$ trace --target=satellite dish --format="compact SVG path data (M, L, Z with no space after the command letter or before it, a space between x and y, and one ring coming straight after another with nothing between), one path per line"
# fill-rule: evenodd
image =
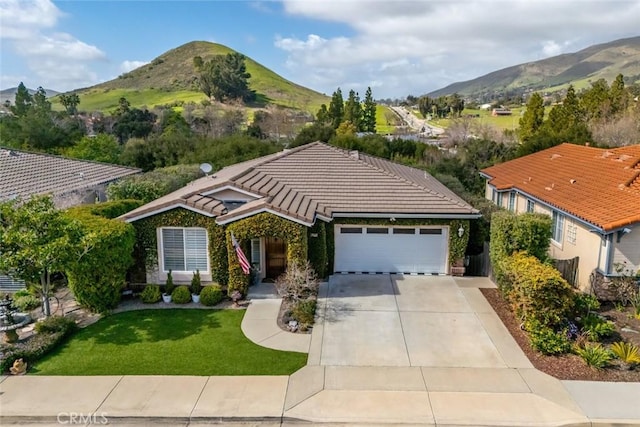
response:
M208 163L202 163L200 166L200 170L206 175L212 171L212 166Z

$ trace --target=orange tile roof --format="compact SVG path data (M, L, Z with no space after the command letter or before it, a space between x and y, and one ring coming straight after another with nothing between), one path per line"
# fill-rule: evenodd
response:
M131 221L153 214L160 210L182 205L195 208L217 217L218 222L225 223L264 210L276 212L307 224L312 224L318 214L328 219L337 215L397 214L446 216L455 215L477 217L479 212L426 172L360 153L344 150L317 142L225 168L208 177L202 178L172 193L125 214L122 218ZM214 201L215 194L208 196L209 192L228 186L256 195L258 199L228 211L222 204Z
M489 183L499 190L517 189L607 231L635 223L640 222L640 144L612 149L604 149L565 143L560 145L526 156L484 169L480 172L490 177Z

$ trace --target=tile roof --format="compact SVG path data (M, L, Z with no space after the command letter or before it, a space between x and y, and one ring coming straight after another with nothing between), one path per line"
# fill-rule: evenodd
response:
M539 152L484 169L482 173L490 177L489 182L499 190L517 189L607 231L635 223L640 222L640 144L612 149L596 148L565 143Z
M468 216L477 216L478 212L426 172L360 153L340 149L317 142L225 168L211 176L202 178L173 193L141 207L124 215L123 219L132 220L153 214L160 209L178 205L197 206L186 202L195 198L202 206L197 208L217 217L218 223L225 223L264 210L279 213L307 224L313 223L317 214L329 218L336 215L363 214L397 214L445 216L455 215ZM197 197L202 197L214 189L229 186L256 195L258 199L230 211L219 205L202 203Z
M54 155L28 152L14 149L0 147L0 200L5 200L15 196L24 197L39 194L51 194L57 196L107 183L122 177L139 173L139 169L91 161L71 159Z

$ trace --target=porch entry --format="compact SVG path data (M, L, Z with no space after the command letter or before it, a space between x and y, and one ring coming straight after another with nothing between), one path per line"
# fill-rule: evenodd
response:
M286 243L283 239L275 237L265 237L265 263L266 271L265 269L266 278L271 279L276 279L285 272L287 265L287 258L286 254L287 250Z

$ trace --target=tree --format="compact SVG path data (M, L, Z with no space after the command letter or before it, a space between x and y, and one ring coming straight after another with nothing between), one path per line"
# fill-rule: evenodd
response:
M456 92L447 98L446 102L452 115L456 116L460 116L464 108L464 101Z
M25 86L21 81L17 89L14 100L14 105L11 107L11 111L15 116L20 117L24 116L30 109L33 101L33 98Z
M65 108L67 114L72 115L77 114L77 107L80 103L80 99L77 93L73 93L68 95L66 94L62 94L59 96L60 102Z
M322 125L329 124L331 121L328 110L326 104L323 103L320 108L316 114L316 123L318 123Z
M119 114L116 122L113 128L113 134L117 136L121 144L126 142L130 137L143 138L148 136L153 129L156 119L156 115L146 110L141 110L136 108L130 109L127 107L122 114Z
M51 290L51 273L63 271L82 256L82 232L77 224L64 217L60 211L56 210L50 197L46 196L36 196L24 202L15 199L0 204L0 271L13 277L19 278L29 283L40 283L44 316L50 316L49 298Z
M611 111L612 115L618 114L627 110L630 100L629 92L625 88L624 77L622 74L618 74L616 78L612 84L609 92L611 104Z
M122 151L122 147L114 136L101 133L93 137L85 136L75 145L67 150L66 154L71 157L75 158L95 161L109 163L119 163L120 155Z
M350 90L347 100L344 107L344 115L343 122L350 122L355 128L358 132L361 128L360 126L362 118L362 108L360 102L359 96L354 90Z
M340 87L336 90L332 95L332 98L328 110L331 124L334 129L337 129L339 125L343 122L344 116L344 101Z
M424 95L425 96L421 96L418 100L418 109L424 119L427 115L432 113L433 108L434 104L434 100L428 96Z
M526 111L519 121L518 135L521 141L525 141L538 131L543 124L544 120L544 102L542 96L536 92L530 98L526 106Z
M247 102L255 100L255 92L250 90L248 81L251 76L246 70L245 59L244 55L234 52L223 56L218 55L205 62L199 57L194 57L194 65L199 73L198 81L201 89L208 97L222 102L233 99L237 99Z
M370 87L368 87L365 96L362 112L361 130L366 132L376 133L376 113L377 105L373 99L372 92Z

